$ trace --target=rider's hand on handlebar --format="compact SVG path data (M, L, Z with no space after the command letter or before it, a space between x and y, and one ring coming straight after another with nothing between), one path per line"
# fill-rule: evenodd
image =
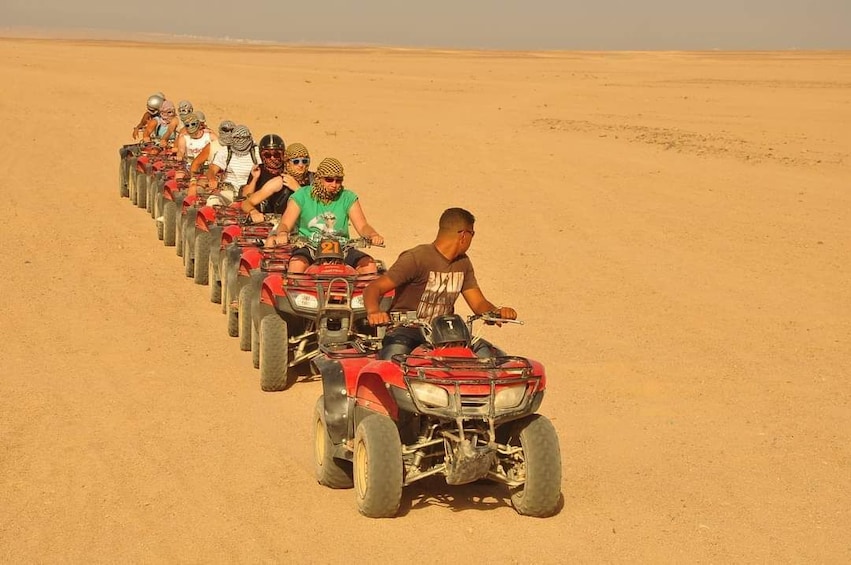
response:
M289 242L289 234L285 233L280 233L267 236L265 243L265 247L274 247L277 245L283 245Z
M509 307L500 307L493 312L498 314L500 318L505 319L513 320L517 318L517 312L513 308Z
M265 221L265 215L261 212L255 208L250 211L249 216L253 223L261 223Z
M374 234L368 237L369 240L372 245L380 246L384 244L384 237L377 233Z
M373 326L377 326L386 325L390 323L390 318L387 312L379 311L379 312L368 314L367 319L369 324Z

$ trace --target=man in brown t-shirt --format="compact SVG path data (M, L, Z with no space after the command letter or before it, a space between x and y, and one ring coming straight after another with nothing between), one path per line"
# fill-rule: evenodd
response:
M380 296L396 288L395 296L389 310L403 312L416 311L418 319L430 321L437 316L454 313L454 305L460 293L475 314L498 311L501 318L516 319L516 311L509 307L497 307L487 300L478 286L471 261L466 254L475 233L474 228L475 218L469 211L459 208L448 208L440 217L438 235L432 244L423 244L403 252L386 273L368 285L364 291L364 302L370 325L388 324L390 320L388 313L379 309ZM407 353L425 341L420 330L409 328L397 328L389 332L384 340L381 357L386 359L396 353Z

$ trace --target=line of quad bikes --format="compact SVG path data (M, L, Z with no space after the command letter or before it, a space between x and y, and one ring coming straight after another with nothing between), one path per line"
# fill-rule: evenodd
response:
M183 162L147 143L123 146L119 168L119 194L155 219L157 238L181 256L186 276L210 288L210 301L221 305L229 335L238 338L240 350L250 352L254 369L259 369L262 391L285 391L303 374L320 375L323 393L316 402L313 414L315 475L319 483L331 488L354 488L358 510L368 517L393 517L399 512L403 487L430 476L442 475L447 484L458 485L484 480L503 485L517 513L545 518L558 512L562 504L560 443L550 420L537 413L547 385L544 367L537 361L511 354L479 359L468 343L442 347L425 345L408 354L381 361L377 354L386 328L372 328L366 321L362 290L376 275L359 275L342 261L346 248L369 246L365 238L347 239L327 233L313 242L293 237L287 245L263 247L273 222L254 224L241 209L239 200L231 205L220 204L202 176L196 178L197 194L188 196L189 177ZM304 274L287 274L287 264L294 249L307 245L317 258ZM391 326L417 326L428 338L430 327L411 314L393 314ZM484 313L466 318L470 331L475 323L512 323ZM388 309L393 293L382 298L382 309Z

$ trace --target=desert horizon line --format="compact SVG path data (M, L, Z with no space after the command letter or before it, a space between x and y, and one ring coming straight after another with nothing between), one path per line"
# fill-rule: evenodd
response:
M569 48L509 48L433 45L414 45L374 42L316 42L303 40L286 42L273 40L190 34L175 34L155 32L132 32L113 29L81 28L51 28L20 26L0 27L0 40L69 41L126 44L159 44L205 46L230 46L268 48L272 47L287 48L338 49L342 48L361 49L379 49L409 51L476 52L501 53L704 53L805 53L809 52L830 53L851 53L850 48L803 48L791 46L787 47L734 48L714 47L708 48L605 48L597 47Z

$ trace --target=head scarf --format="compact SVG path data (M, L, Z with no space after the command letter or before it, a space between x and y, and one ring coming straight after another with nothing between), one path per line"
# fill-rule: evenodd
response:
M306 147L303 144L295 142L287 146L284 155L286 172L295 178L298 182L300 186L306 185L309 174L308 166L302 172L296 171L289 159L298 158L309 158L310 156Z
M237 125L233 130L231 137L231 148L234 155L239 156L243 156L249 154L253 146L253 141L250 130L244 125Z
M334 158L326 158L321 162L317 168L311 191L311 195L317 200L325 204L333 201L344 188L342 183L336 186L339 188L331 189L326 188L323 183L323 177L333 177L344 178L344 170L340 161Z
M194 111L195 114L201 123L203 125L201 126L206 125L206 118L205 114L201 111Z
M232 134L233 130L236 126L236 124L229 120L224 120L219 124L218 131L219 142L222 146L226 147L230 145L232 140Z
M169 100L165 100L162 104L160 110L160 114L166 121L170 121L172 117L174 117L175 108L173 103Z
M186 115L182 118L184 123L186 127L187 132L191 135L196 133L201 127L201 121L196 113L193 112ZM194 126L189 124L194 122Z
M187 100L181 100L178 104L178 112L181 117L193 112L194 108L191 102Z

